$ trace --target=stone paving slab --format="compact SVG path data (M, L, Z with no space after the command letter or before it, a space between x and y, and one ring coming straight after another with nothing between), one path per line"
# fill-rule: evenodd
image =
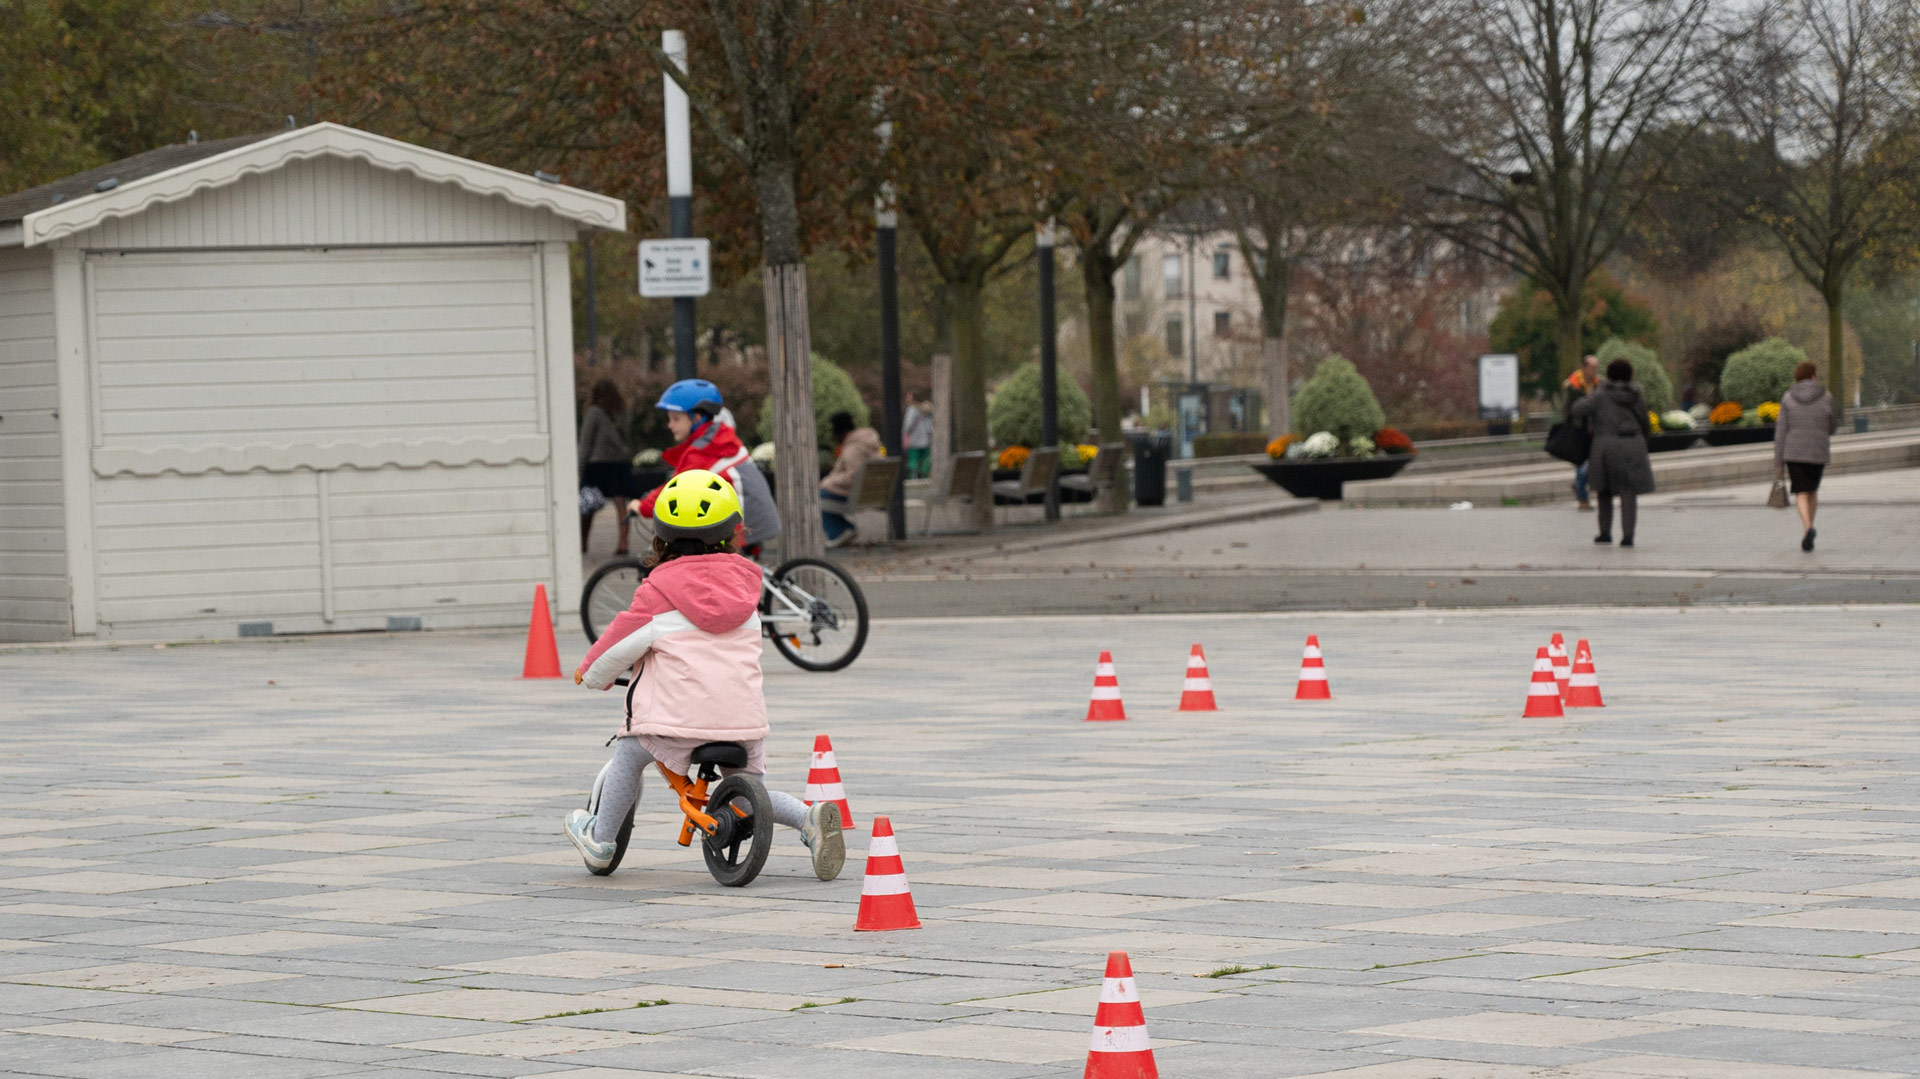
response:
M813 733L831 733L858 820L891 814L925 930L854 933L864 831L851 832L849 871L833 884L814 881L790 832L753 886L724 891L672 840L673 813L651 784L626 867L607 879L584 873L557 827L585 792L619 712L618 697L516 678L521 641L505 635L377 635L196 646L51 649L0 653L0 1069L51 1076L399 1076L1034 1077L1078 1075L1107 950L1131 952L1163 1074L1252 1076L1861 1079L1920 1070L1920 747L1912 653L1920 609L1882 607L883 621L854 668L810 675L769 659L772 786L799 791ZM1533 647L1555 629L1592 639L1609 708L1551 721L1518 719ZM1114 650L1129 721L1082 723L1094 652ZM1223 712L1173 713L1189 643L1204 642ZM1313 631L1326 649L1335 701L1291 700L1300 642Z

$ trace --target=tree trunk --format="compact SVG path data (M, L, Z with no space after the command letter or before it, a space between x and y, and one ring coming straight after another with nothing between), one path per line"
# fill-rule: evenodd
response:
M1270 244L1265 277L1259 289L1262 303L1262 386L1266 398L1267 432L1272 439L1288 433L1292 427L1290 397L1291 382L1290 361L1285 335L1287 308L1290 296L1291 263L1273 256Z
M1101 443L1113 443L1122 440L1122 409L1116 345L1115 313L1116 299L1113 279L1120 266L1108 250L1083 248L1081 263L1088 322L1093 419ZM1101 495L1100 512L1126 513L1130 504L1124 482L1117 482Z
M1557 375L1553 384L1542 388L1551 397L1560 381L1579 367L1583 359L1582 336L1583 290L1574 290L1564 303L1556 297L1556 348L1558 355Z
M952 411L955 449L960 452L989 450L989 434L987 421L985 316L982 284L970 282L948 282L946 289L955 345L952 368ZM993 522L990 469L984 469L982 483L973 503L972 524L983 531L991 529Z
M1827 385L1839 414L1843 416L1852 399L1848 389L1844 346L1843 285L1836 283L1824 292L1827 306L1828 358Z
M1104 250L1082 249L1081 263L1088 322L1093 421L1102 442L1111 442L1120 436L1122 410L1116 346L1115 315L1116 298L1113 277L1117 267L1111 255Z
M764 267L764 282L769 378L776 460L777 502L782 524L782 553L785 558L818 556L825 550L818 498L818 453L811 380L810 333L806 302L806 273L804 264L795 262Z

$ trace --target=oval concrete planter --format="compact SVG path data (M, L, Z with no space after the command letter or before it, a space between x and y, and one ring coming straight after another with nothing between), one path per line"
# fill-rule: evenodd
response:
M1417 454L1399 454L1373 457L1281 460L1249 466L1296 497L1335 500L1342 498L1344 482L1389 478L1405 468Z
M1701 438L1701 433L1695 429L1690 431L1664 432L1649 436L1647 440L1649 452L1654 453L1677 451L1690 447Z
M1726 427L1710 428L1704 431L1703 436L1707 444L1713 446L1722 446L1769 442L1773 441L1775 436L1775 426L1771 424L1751 427Z

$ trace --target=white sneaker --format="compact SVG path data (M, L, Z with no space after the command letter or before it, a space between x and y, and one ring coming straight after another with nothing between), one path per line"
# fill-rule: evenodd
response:
M615 843L603 843L592 838L596 816L583 809L576 808L569 813L565 821L564 831L579 851L588 869L596 871L604 871L611 865L617 848Z
M804 826L801 830L803 841L810 850L814 870L819 881L831 881L836 879L845 863L845 849L840 812L836 803L821 801L809 808Z
M829 549L838 548L854 542L857 537L857 531L850 528L838 536L827 540L825 546Z

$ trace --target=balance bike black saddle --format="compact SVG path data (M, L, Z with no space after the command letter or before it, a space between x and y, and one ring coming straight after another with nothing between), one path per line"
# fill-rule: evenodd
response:
M711 765L730 768L745 768L748 762L748 753L745 747L737 743L727 742L711 742L696 747L689 758L692 765Z

